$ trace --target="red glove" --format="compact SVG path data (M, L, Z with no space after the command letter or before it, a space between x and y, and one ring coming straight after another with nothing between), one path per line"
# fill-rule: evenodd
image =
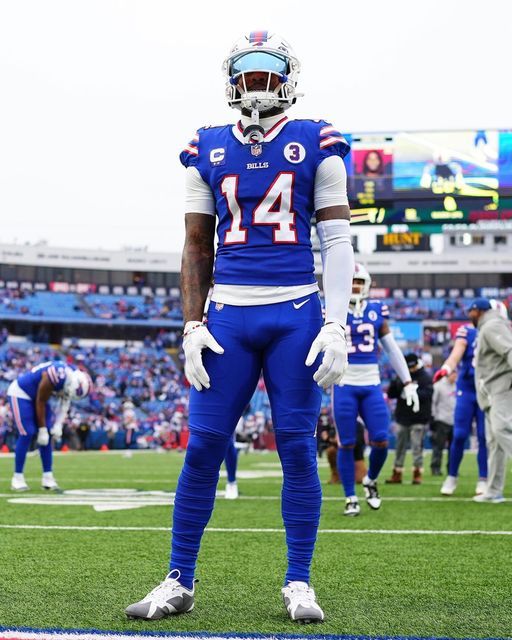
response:
M433 382L435 383L451 373L451 369L448 366L444 365L434 374L433 378Z

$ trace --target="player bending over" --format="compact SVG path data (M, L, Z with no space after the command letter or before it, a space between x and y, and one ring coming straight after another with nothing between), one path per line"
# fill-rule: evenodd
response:
M42 487L49 490L59 490L52 469L52 447L50 435L58 439L62 433L62 425L72 401L81 400L89 394L92 384L90 377L84 371L78 370L60 361L50 361L39 364L20 376L10 384L7 392L18 435L15 451L15 471L11 483L11 489L17 491L25 491L29 489L23 473L27 452L36 433L43 470ZM54 417L50 404L51 397L57 397L58 407Z

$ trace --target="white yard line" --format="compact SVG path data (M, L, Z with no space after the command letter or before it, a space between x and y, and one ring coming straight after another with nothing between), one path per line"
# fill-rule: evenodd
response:
M383 502L440 502L448 504L455 502L473 502L472 497L436 497L420 496L416 497L412 496L383 496ZM22 492L13 492L9 493L0 493L0 498L13 498L27 496L40 496L45 495L49 497L56 494L45 492L46 493ZM238 499L244 501L255 501L259 500L266 501L280 501L282 496L247 496L241 495ZM324 496L322 501L327 502L333 501L336 502L344 502L345 498L341 496ZM96 480L101 483L114 482L110 479ZM152 481L131 480L135 484L142 482L154 482ZM169 497L172 497L176 494L173 492L168 492ZM85 480L84 484L88 484ZM126 481L118 481L124 483ZM71 490L76 492L76 489Z
M319 529L318 534L342 534L357 535L362 534L385 535L441 535L472 536L476 535L491 536L512 536L512 531L480 530L444 530L422 529ZM167 527L129 526L96 526L74 525L45 525L23 524L0 524L0 529L31 530L52 530L75 531L105 531L110 532L114 531L166 532L170 531ZM208 527L206 531L212 533L261 533L265 534L274 533L283 534L285 529L279 528L234 528Z

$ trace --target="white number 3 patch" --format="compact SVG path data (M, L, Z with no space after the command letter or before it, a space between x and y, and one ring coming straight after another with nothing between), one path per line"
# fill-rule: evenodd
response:
M284 151L284 155L287 160L292 163L295 164L302 162L306 156L306 151L303 145L297 142L291 142L285 146Z

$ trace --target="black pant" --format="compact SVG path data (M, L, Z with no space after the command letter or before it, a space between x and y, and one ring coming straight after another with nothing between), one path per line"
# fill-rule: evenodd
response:
M449 451L453 437L453 425L440 421L434 421L432 425L432 434L431 438L432 444L432 451L431 468L432 472L441 472L442 456L446 445ZM448 468L449 461L447 461L447 466Z

